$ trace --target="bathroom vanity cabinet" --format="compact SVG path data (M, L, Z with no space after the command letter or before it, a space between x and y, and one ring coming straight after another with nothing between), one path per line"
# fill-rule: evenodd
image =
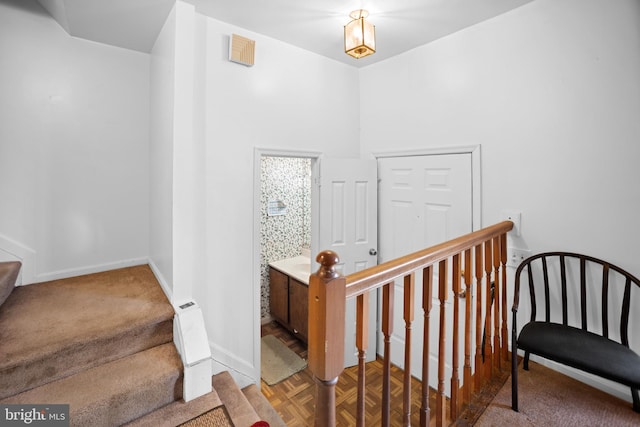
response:
M269 268L270 290L270 311L273 318L296 335L300 339L306 343L308 334L308 285L278 269L271 266Z

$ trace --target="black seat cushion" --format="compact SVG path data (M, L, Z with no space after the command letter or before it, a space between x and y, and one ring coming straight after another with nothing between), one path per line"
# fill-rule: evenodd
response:
M576 328L555 323L539 322L529 322L522 330L518 338L518 348L547 358L635 388L640 387L640 356L630 349L621 344L593 333Z

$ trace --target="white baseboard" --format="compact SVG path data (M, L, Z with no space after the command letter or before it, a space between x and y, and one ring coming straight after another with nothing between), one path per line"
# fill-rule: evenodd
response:
M150 260L146 257L140 257L142 258L137 258L89 266L66 269L52 272L36 274L36 282L43 282L90 274L97 273L122 268L147 264Z
M228 352L210 341L209 343L211 350L213 362L213 370L214 374L226 370L228 370L236 382L242 387L252 384L259 384L260 380L260 368L256 368L253 364L234 355Z
M153 260L153 259L149 258L148 263L151 269L159 283L160 283L161 287L169 301L173 303L173 295L172 290L169 286L164 276Z
M255 380L241 372L240 372L229 366L225 365L214 359L212 359L212 366L214 375L220 373L224 371L228 371L240 389L241 389L252 384L258 384Z
M117 261L108 263L80 267L61 270L50 272L36 273L36 251L4 235L0 235L0 251L8 254L8 258L19 260L22 264L21 272L17 284L20 285L26 285L94 273L138 265L147 264L149 261L148 257L143 257Z

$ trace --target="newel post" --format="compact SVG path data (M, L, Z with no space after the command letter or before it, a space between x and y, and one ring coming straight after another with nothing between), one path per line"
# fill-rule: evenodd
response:
M335 270L335 266L339 261L339 257L335 252L327 250L319 253L315 260L321 265L316 273L311 274L309 285L308 362L316 382L316 392L315 425L319 427L336 426L335 389L338 379L344 368L344 355L346 279Z

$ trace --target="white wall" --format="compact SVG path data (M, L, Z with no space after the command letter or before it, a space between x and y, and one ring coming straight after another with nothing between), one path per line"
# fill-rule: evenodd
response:
M170 13L152 49L150 71L150 142L149 146L150 180L149 192L150 206L149 225L150 229L149 252L152 268L170 298L172 297L173 281L173 149L175 74L175 54L176 12L175 7Z
M254 148L320 151L331 157L358 157L358 77L356 69L266 37L207 18L206 39L206 86L196 89L206 92L206 284L206 307L204 311L214 358L259 381L260 291L258 259L252 259L254 248L254 204ZM228 38L232 32L256 40L255 66L247 67L228 61Z
M549 250L577 251L606 259L640 276L637 245L640 235L637 217L640 210L640 169L637 161L640 155L640 2L633 0L610 2L599 0L538 0L513 11L360 71L361 147L363 155L381 151L475 144L482 144L482 169L483 225L497 223L504 208L522 211L522 239L515 244L529 247L533 253Z
M0 162L0 235L34 252L32 281L40 281L143 262L148 254L148 155L149 55L70 37L35 1L8 0L0 4Z
M640 238L636 214L640 208L640 191L633 183L639 182L640 174L636 161L640 156L640 2L629 0L612 3L599 0L538 0L506 14L361 71L362 149L364 154L381 150L482 143L483 179L483 222L486 226L499 220L500 210L508 208L522 210L523 238L532 250L560 249L577 250L606 258L632 271L637 270L637 252L635 245Z
M177 303L194 297L194 288L204 281L205 261L204 249L205 237L205 213L204 208L205 168L204 123L200 115L204 105L201 83L204 78L201 70L206 52L202 50L203 43L197 39L204 36L204 22L196 15L194 6L183 2L176 2L176 31L174 127L173 190L173 219L174 299Z
M194 298L198 287L193 285L203 281L204 267L204 140L204 96L194 88L201 86L204 78L203 63L206 53L203 49L204 24L192 5L182 2L177 2L168 17L152 50L151 57L151 140L150 145L151 175L150 192L151 202L150 221L151 225L150 248L152 267L172 302L178 304Z

